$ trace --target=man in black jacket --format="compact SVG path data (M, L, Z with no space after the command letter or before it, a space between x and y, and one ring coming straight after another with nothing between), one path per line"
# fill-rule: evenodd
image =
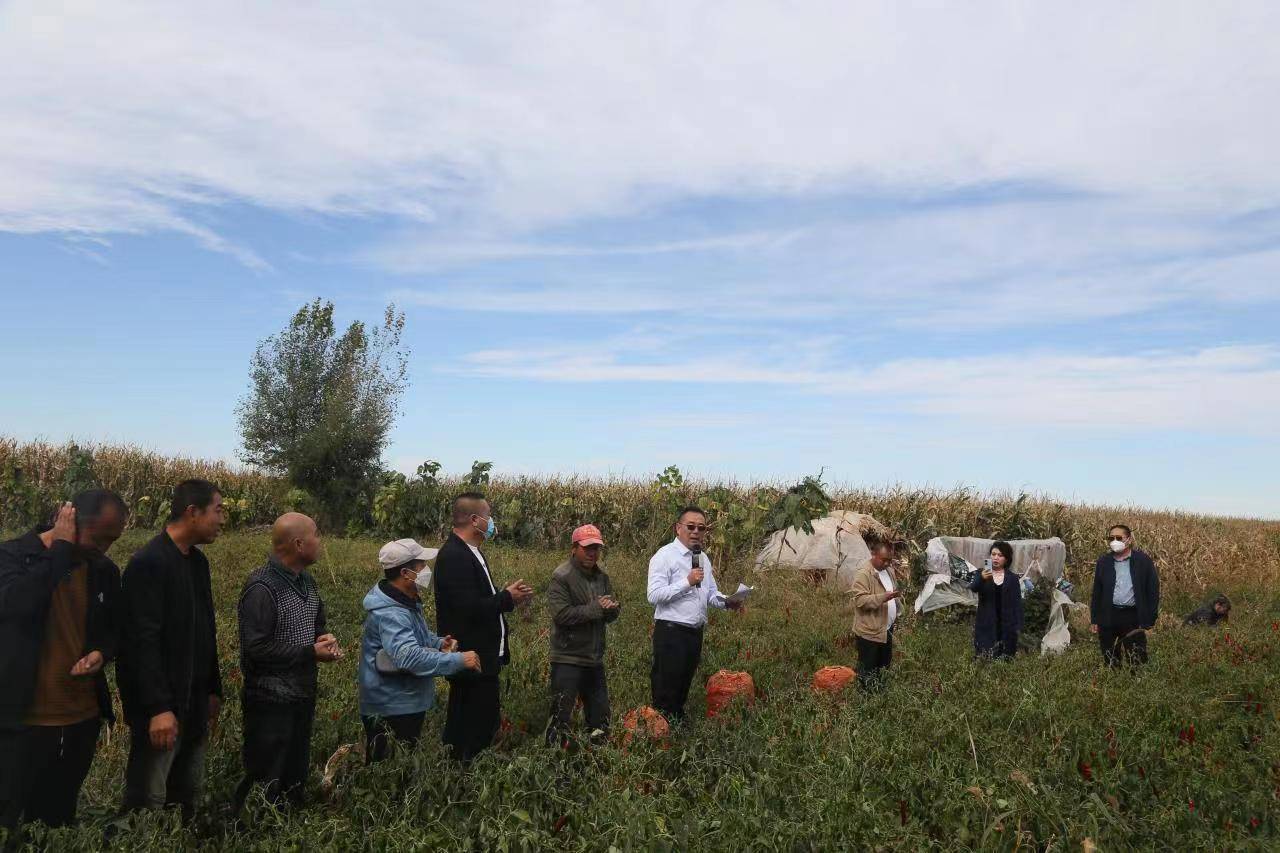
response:
M437 555L434 574L437 629L442 636L452 636L457 642L459 651L475 651L480 658L481 670L463 672L449 678L450 687L443 738L457 759L467 763L491 744L500 724L499 668L509 662L508 629L505 614L532 597L533 589L519 579L500 591L494 585L487 562L478 547L497 533L489 505L482 494L472 492L459 495L452 505L452 532Z
M552 620L550 651L551 718L546 735L547 744L563 746L576 702L582 700L587 731L594 737L608 733L610 709L604 661L607 624L617 620L621 607L614 597L610 579L598 563L604 543L597 526L588 524L579 527L571 534L571 557L553 572L547 593L547 601Z
M238 815L254 783L265 784L265 797L274 804L285 800L294 807L301 806L308 769L317 690L317 662L333 662L341 656L335 636L325 632L325 609L314 578L305 570L320 557L320 539L316 523L306 515L289 512L276 520L272 532L273 552L266 564L249 575L237 606L244 687L242 698L244 729L243 761L246 773L235 794L234 810Z
M1154 562L1147 554L1135 548L1131 529L1126 525L1115 525L1109 530L1108 543L1111 553L1101 556L1096 563L1091 599L1091 631L1098 634L1104 660L1108 666L1117 666L1122 656L1133 663L1144 663L1148 660L1146 632L1155 626L1159 608L1159 578Z
M54 525L39 527L22 537L0 545L0 828L14 831L22 819L59 827L74 822L78 795L94 756L102 719L114 719L103 667L115 657L117 643L115 611L120 583L119 568L104 554L121 535L129 511L116 493L97 489L83 492L59 509Z
M225 519L221 492L209 481L194 479L181 482L175 489L165 529L134 555L122 576L121 645L117 676L126 723L130 726L131 744L125 775L123 806L125 811L179 805L187 820L192 817L203 780L204 754L208 730L217 720L222 697L209 563L197 546L214 542Z

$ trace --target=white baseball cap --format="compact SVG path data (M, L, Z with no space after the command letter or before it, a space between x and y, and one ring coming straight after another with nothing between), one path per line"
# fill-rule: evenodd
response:
M412 538L406 538L393 541L386 544L380 549L378 557L381 566L384 570L400 567L416 560L429 561L434 560L438 553L439 549L430 549L424 548Z

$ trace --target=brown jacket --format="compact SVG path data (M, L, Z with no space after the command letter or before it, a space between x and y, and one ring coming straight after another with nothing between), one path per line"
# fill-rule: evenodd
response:
M877 571L868 559L856 572L850 591L853 597L855 609L853 628L855 635L866 640L882 643L887 642L888 620L888 593L881 582ZM901 612L901 597L898 605Z

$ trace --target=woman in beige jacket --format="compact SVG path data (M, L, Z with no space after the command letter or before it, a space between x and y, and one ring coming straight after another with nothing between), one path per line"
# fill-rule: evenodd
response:
M871 558L856 571L851 591L855 607L854 624L859 659L858 678L862 688L875 688L881 683L882 671L889 667L892 659L892 630L899 611L900 592L890 569L894 556L894 547L891 543L871 542Z

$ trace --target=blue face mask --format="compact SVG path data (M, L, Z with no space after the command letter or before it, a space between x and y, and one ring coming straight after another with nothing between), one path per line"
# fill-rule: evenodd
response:
M483 534L485 539L489 540L493 539L496 534L496 525L491 515L488 519L487 526Z

